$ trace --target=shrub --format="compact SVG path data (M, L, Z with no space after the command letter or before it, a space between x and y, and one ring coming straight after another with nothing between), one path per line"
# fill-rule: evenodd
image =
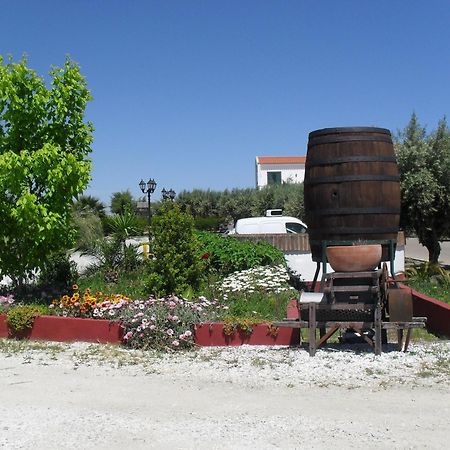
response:
M64 252L58 252L51 255L38 276L38 285L42 288L49 288L55 291L65 290L74 284L78 276L77 268L75 263L69 259L68 255Z
M83 249L88 248L91 243L103 237L103 226L102 219L97 215L90 211L81 213L77 212L74 213L72 218L74 226L77 231L77 236L76 247L79 249Z
M259 266L281 264L285 264L284 253L267 242L261 242L255 243L248 241L242 241L231 237L205 232L198 232L198 236L202 243L205 254L208 255L208 269L220 275L227 275L234 272L253 268Z
M408 278L414 281L430 281L441 285L450 287L450 271L445 269L438 264L434 263L426 262L425 263L407 268L406 271Z
M36 316L44 314L48 311L46 307L41 305L26 305L22 306L19 306L9 309L7 313L7 322L8 326L14 335L19 335L25 333L31 329L33 325Z
M162 206L158 215L153 217L151 229L153 258L148 260L148 275L146 279L146 285L149 293L157 295L180 294L189 289L198 290L204 277L205 264L201 257L201 245L194 233L194 222L192 216L181 212L178 206L171 202L166 201Z
M197 230L210 231L215 231L219 230L224 221L224 219L219 217L195 217L194 222L195 220L195 227Z
M100 307L98 313L108 317L119 317L125 329L124 343L133 348L150 348L162 350L171 349L179 349L191 347L194 343L193 326L211 317L211 312L216 310L218 306L216 301L209 302L205 297L200 297L197 302L188 301L173 295L163 298L151 298L147 300L136 300L132 302Z
M127 244L116 236L112 236L92 242L90 246L82 252L82 255L88 255L94 258L95 262L89 265L85 273L86 276L92 276L96 274L100 274L108 280L106 281L112 281L111 274L114 274L114 280L133 271L142 265L142 259L138 252L139 245L131 244Z

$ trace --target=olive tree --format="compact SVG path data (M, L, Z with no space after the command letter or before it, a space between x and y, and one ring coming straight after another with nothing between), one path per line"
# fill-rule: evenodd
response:
M86 104L91 98L86 82L77 65L67 58L62 68L52 68L49 74L50 86L29 66L25 58L15 64L10 58L6 63L0 55L0 211L0 275L9 275L16 284L21 284L34 269L43 267L49 256L54 252L69 248L75 236L71 226L71 211L74 199L86 188L90 178L91 163L88 156L91 151L92 125L84 120Z
M437 264L441 249L439 241L450 232L450 133L445 118L440 121L436 130L430 134L426 134L426 129L419 124L416 114L413 113L411 118L405 129L400 133L395 146L401 177L402 224L407 228L413 229L417 235L419 242L427 248L430 262Z

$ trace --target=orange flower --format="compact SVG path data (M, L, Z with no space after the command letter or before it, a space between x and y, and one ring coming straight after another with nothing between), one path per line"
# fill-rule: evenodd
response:
M73 290L78 290L79 288L77 284L74 284L72 287Z

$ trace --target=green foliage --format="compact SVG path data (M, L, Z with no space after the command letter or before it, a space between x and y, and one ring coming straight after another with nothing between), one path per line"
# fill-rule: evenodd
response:
M153 218L151 231L152 235L152 248L153 258L149 260L148 265L147 286L149 293L160 295L173 294L179 294L190 288L197 291L204 276L204 262L201 258L201 248L200 243L194 232L194 222L192 216L181 212L177 205L171 202L166 202L161 207L159 214Z
M227 275L233 272L252 268L258 266L281 264L285 264L284 253L266 242L261 242L255 243L238 239L231 236L225 236L207 232L198 232L198 236L202 243L202 247L207 258L208 266L209 271L223 275Z
M214 303L200 301L196 302L187 301L175 296L169 296L164 298L153 298L143 301L136 301L123 305L119 312L122 324L125 332L124 337L125 344L133 348L137 348L165 350L173 350L194 347L194 335L193 331L195 324L206 320L207 310L215 307Z
M74 202L73 207L74 212L78 213L78 215L95 214L101 219L106 218L105 206L98 198L88 195L82 195Z
M9 275L16 284L22 284L33 269L42 267L50 254L70 246L76 234L71 230L71 208L73 200L86 188L90 178L90 162L88 156L92 139L92 125L83 121L85 107L91 97L77 65L67 59L63 68L55 68L50 72L51 88L47 88L43 79L27 66L27 60L4 64L0 56L0 209L3 213L0 217L0 275Z
M125 271L121 271L119 276L115 282L109 282L105 281L105 272L101 271L88 275L88 274L81 276L78 280L79 291L82 292L88 289L92 292L101 292L107 295L112 295L121 292L125 294L130 298L135 300L146 297L145 282L142 271L143 270L139 268L135 270Z
M81 213L77 212L73 212L73 225L77 232L76 243L76 248L82 250L89 248L95 241L104 238L102 221L98 215L89 211Z
M31 329L33 325L36 316L45 314L49 311L47 308L41 305L26 305L24 306L19 306L12 308L8 310L6 319L8 326L14 335L18 334L19 335L25 333Z
M438 283L432 279L425 280L417 279L411 279L407 281L407 285L417 291L444 302L450 304L450 285L446 283L446 285Z
M121 214L117 214L108 218L109 226L114 236L119 240L123 242L128 238L135 236L141 233L140 223L134 212L125 209L125 211Z
M231 336L237 332L241 333L245 335L250 335L253 331L253 327L258 324L262 323L262 321L253 317L233 316L232 315L226 317L223 322L223 333L227 336Z
M438 264L427 262L420 265L413 266L406 269L406 273L409 280L418 281L430 281L435 284L439 284L445 286L450 287L450 271L445 269Z
M420 125L415 114L413 114L409 123L400 135L395 146L401 177L402 215L402 225L415 231L419 240L429 250L429 262L438 263L440 251L439 241L450 232L450 132L444 118L439 122L437 130L427 136L425 128Z
M38 276L38 285L42 288L46 288L50 289L54 292L55 290L62 291L67 290L76 282L78 275L76 264L72 261L69 258L65 252L58 252L51 255L43 267Z
M224 223L224 219L217 217L195 217L194 220L195 227L197 230L208 231L217 231L219 230L221 225Z
M282 320L286 315L287 306L290 300L294 297L292 293L286 292L277 294L261 292L256 292L243 295L228 295L227 303L229 306L229 315L235 317L258 318L256 319L268 321Z
M95 241L82 252L82 255L92 256L95 260L86 270L86 276L90 276L98 274L106 278L106 282L116 281L121 277L130 272L134 271L142 265L142 259L138 252L138 245L129 244L125 245L123 241L116 236L100 239Z
M136 202L133 197L130 191L128 189L127 191L117 192L113 193L111 199L111 203L110 207L113 214L124 215L127 211L134 212L136 208Z
M227 221L231 220L235 221L240 218L264 215L267 209L281 208L284 214L300 218L304 217L303 190L303 184L292 184L288 184L267 186L261 189L240 189L226 190L222 192L195 190L191 192L184 191L179 194L176 201L182 210L191 214L195 217L219 217L223 218Z

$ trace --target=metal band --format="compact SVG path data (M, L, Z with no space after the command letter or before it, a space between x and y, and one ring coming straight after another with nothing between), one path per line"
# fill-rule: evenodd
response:
M308 134L310 138L318 136L321 136L333 134L356 133L374 133L391 135L390 129L375 127L334 127L332 128L326 128L313 131Z
M340 176L320 177L314 178L310 180L305 179L304 184L306 186L310 186L320 184L328 184L349 182L364 181L383 181L400 182L400 175L349 175L347 176Z
M378 214L400 214L401 210L398 208L374 207L370 208L338 208L332 209L310 210L308 211L308 215L313 216L326 216L355 215Z
M366 156L345 156L337 157L326 160L314 160L306 159L306 168L318 166L331 165L344 163L361 162L385 162L396 163L396 158L392 155L388 156L374 155L370 155Z
M316 230L308 229L310 236L312 231L314 235L321 234L322 236L331 235L349 235L356 234L354 235L381 234L392 234L398 233L399 227L379 228L353 228L349 227L335 228L330 227L332 228L314 229ZM327 240L325 237L323 240Z
M383 142L392 144L392 140L390 136L374 136L366 135L354 136L328 135L326 136L322 136L310 138L308 144L308 148L317 145L334 143L353 142L363 141L374 142Z

